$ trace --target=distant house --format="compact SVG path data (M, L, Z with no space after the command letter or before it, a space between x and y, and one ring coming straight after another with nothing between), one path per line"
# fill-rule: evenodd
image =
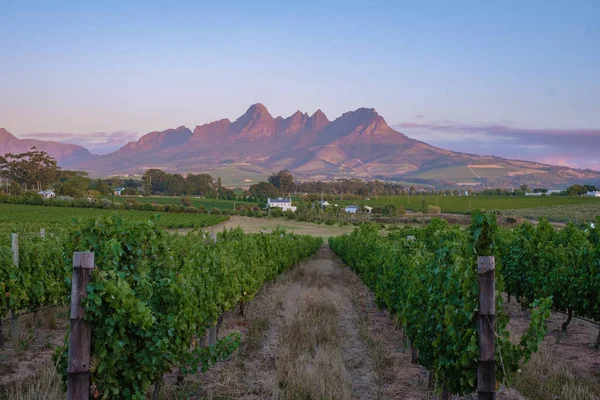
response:
M600 191L591 191L586 193L586 196L599 197L600 197Z
M298 207L292 206L292 202L290 198L273 198L275 199L268 198L267 205L270 208L274 207L278 207L280 208L284 211L290 210L295 212L297 208Z
M54 198L56 195L52 190L49 190L45 191L41 191L36 194L43 196L42 197L46 199L50 198Z
M350 205L352 206L346 206L344 210L348 213L356 213L360 208L361 207L354 205Z
M114 191L114 195L117 196L121 196L123 191L126 189L122 187L120 188L116 188Z

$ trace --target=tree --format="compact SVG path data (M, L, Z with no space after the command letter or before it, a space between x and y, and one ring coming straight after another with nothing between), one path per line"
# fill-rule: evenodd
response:
M174 196L178 196L184 194L186 190L186 181L181 175L177 174L167 174L164 185L164 191L167 195Z
M148 195L156 193L161 193L165 192L165 186L168 174L159 169L148 169L144 174L142 178L145 184L149 185L148 187L144 187L144 193Z
M292 173L288 170L280 170L277 174L273 174L268 178L268 182L274 186L284 195L290 195L293 190L294 186L294 179Z
M571 186L566 189L567 195L571 196L575 196L582 195L588 192L586 190L584 187L584 186L576 184Z
M185 177L187 185L187 194L193 195L197 195L209 197L214 190L213 185L213 177L208 174L189 174Z
M256 197L265 198L270 197L270 198L279 196L279 190L275 186L270 183L266 182L260 182L249 187L249 191L252 196Z
M29 152L18 154L8 154L0 160L0 169L5 177L7 177L21 185L39 191L45 186L56 181L59 169L56 160L45 152L32 147Z
M216 198L218 199L222 191L222 184L221 177L218 177L217 182Z
M102 181L103 180L99 178L96 182L96 190L102 195L108 194L108 192L110 188L105 185Z
M390 203L385 205L382 210L382 214L386 216L396 216L398 212L396 207L394 204Z
M89 184L89 178L79 175L74 175L68 179L59 187L58 193L65 196L76 197L82 197L84 191L88 188Z

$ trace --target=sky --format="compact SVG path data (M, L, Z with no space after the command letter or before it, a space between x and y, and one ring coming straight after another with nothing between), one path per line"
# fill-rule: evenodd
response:
M107 152L146 133L184 125L191 127L222 118L236 119L253 103L262 102L274 116L288 116L297 110L311 113L320 108L332 119L360 107L375 108L387 122L409 136L452 150L539 160L600 170L600 0L463 1L248 1L57 1L0 0L0 125L19 137L37 137L85 144L94 152Z

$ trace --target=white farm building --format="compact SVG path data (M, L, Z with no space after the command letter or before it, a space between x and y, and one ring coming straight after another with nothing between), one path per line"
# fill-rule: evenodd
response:
M292 207L292 202L290 198L273 198L275 199L268 198L267 205L269 208L274 207L278 207L282 209L284 211L290 210L294 212L295 212L297 207L293 206Z
M345 210L346 213L351 213L353 214L360 210L360 207L355 205L350 205L352 206L346 206L344 210Z
M589 191L591 192L587 192L586 196L599 197L600 197L600 191Z
M54 198L56 196L54 192L51 190L47 190L45 191L41 191L36 194L43 196L42 197L46 199L50 198Z

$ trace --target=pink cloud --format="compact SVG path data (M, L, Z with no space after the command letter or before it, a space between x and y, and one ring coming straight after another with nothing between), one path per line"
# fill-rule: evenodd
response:
M600 170L600 162L598 154L600 147L600 129L540 129L522 128L506 124L492 123L467 123L452 121L439 121L435 122L404 122L393 127L410 137L444 148L451 150L486 155L494 155L507 158L528 160L557 165L561 165L579 168Z

